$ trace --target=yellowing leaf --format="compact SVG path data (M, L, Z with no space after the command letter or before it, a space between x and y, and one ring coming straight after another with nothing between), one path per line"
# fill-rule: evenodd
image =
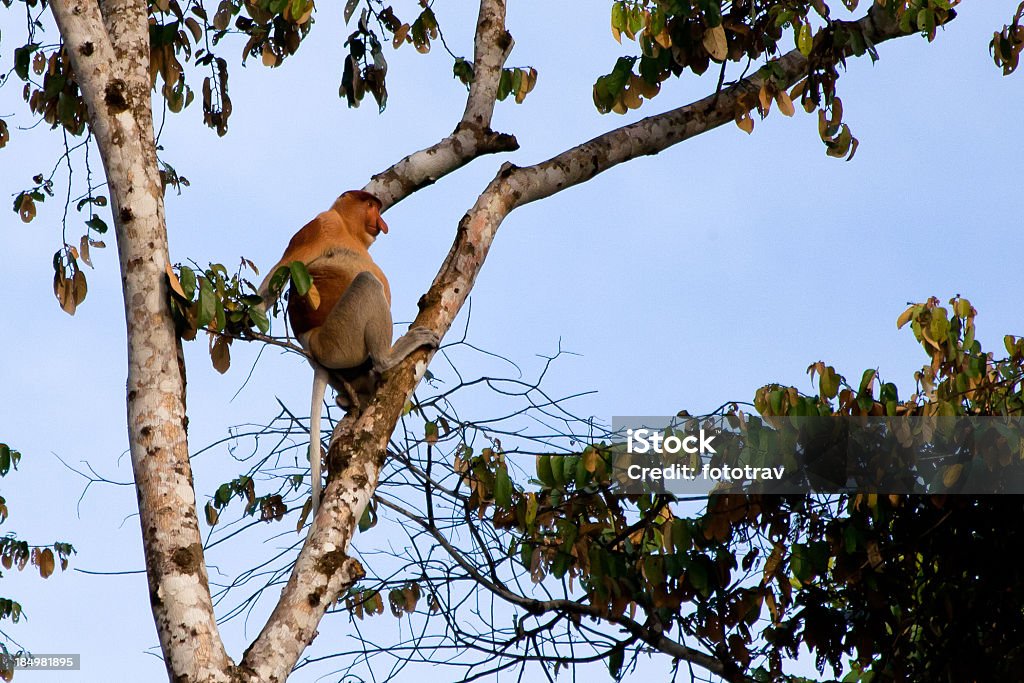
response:
M766 84L762 84L758 94L761 115L767 115L770 109L771 102L771 98L768 92Z
M804 23L799 28L796 39L797 48L805 57L809 55L813 46L813 41L809 24Z
M720 62L725 60L728 52L727 42L724 28L721 24L715 27L707 29L704 34L702 43L705 49L714 60Z
M306 294L307 299L309 300L310 304L314 309L318 309L320 304L321 300L318 290L316 287L315 283L311 283L308 290Z
M779 109L783 115L789 117L793 116L795 112L795 108L789 93L787 93L784 89L775 94L775 100L778 105Z
M165 266L165 271L168 277L171 289L183 299L188 300L188 298L185 294L183 289L177 276L174 272L169 262Z
M263 65L269 67L274 67L277 63L277 59L273 52L268 45L264 45L261 56Z
M913 315L914 310L917 306L910 306L899 316L896 323L898 329L902 328L905 325L910 321Z
M656 84L654 85L650 84L647 80L639 76L633 76L630 80L630 88L636 90L646 99L651 99L659 93L660 89L660 85Z
M623 104L630 109L636 109L640 107L642 103L640 96L636 89L630 87L623 91L622 100Z

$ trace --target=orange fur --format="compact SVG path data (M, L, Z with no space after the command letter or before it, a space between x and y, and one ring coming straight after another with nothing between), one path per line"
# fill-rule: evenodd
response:
M294 294L289 298L288 313L293 332L296 337L323 324L325 319L358 272L368 271L374 274L383 285L389 306L391 300L389 283L382 270L373 262L368 250L379 233L387 233L388 227L380 214L381 202L371 194L363 191L348 191L341 195L329 210L322 212L302 228L293 236L280 260L268 273L268 278L281 266L300 260L306 265L319 294L319 305L314 309L307 298ZM341 252L349 252L351 256L351 267L340 271L335 267L317 268L317 259Z

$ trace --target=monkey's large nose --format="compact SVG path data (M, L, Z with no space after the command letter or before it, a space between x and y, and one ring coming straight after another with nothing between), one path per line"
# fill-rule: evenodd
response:
M377 226L380 232L387 234L388 232L388 224L384 221L382 217L378 217L377 222Z

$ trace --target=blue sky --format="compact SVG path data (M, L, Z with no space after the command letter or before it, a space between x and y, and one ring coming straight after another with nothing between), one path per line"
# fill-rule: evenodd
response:
M729 400L751 400L757 386L778 381L812 392L805 368L821 358L853 381L869 367L910 394L913 372L926 361L909 332L894 325L906 302L964 294L979 308L979 340L998 353L1004 333L1024 334L1019 302L1022 234L1020 114L1024 109L1024 74L1004 78L988 57L987 42L1015 8L1006 3L964 3L959 16L931 45L915 37L880 46L881 62L854 61L840 81L845 117L862 144L850 164L825 157L813 115L769 116L749 137L731 124L652 157L625 164L580 187L514 212L503 225L472 296L470 342L520 363L528 377L560 346L576 354L557 361L544 385L553 395L597 390L572 406L609 423L612 416L710 411ZM464 87L452 78L447 54L389 53L389 108L380 116L370 101L351 111L337 97L344 30L338 6L319 9L313 33L297 57L271 72L254 62L232 71L230 133L223 140L201 125L198 105L167 122L164 157L193 183L167 205L172 261L221 261L231 268L243 254L265 268L277 260L291 234L346 189L361 187L373 173L448 134L463 111ZM78 501L86 482L60 465L86 462L111 480L131 481L125 432L123 315L115 250L94 251L88 299L73 319L60 311L52 296L50 261L59 244L60 208L51 200L27 226L12 212L0 213L0 290L7 294L7 326L0 344L0 438L23 452L22 472L2 482L16 532L33 541L68 539L79 549L73 568L116 573L143 568L133 489L96 484ZM713 89L712 76L670 81L653 103L625 117L596 113L589 88L622 51L608 33L608 2L556 3L512 2L507 24L517 43L508 65L537 67L541 77L525 104L498 103L493 128L516 134L523 148L507 159L521 165L538 162L610 128L696 99ZM82 652L87 670L75 678L25 673L25 681L158 679L164 666L146 650L156 643L143 575L97 576L70 571L43 582L29 573L5 572L2 593L22 600L30 619L8 633L37 651ZM457 222L506 158L483 158L387 212L391 232L376 243L373 254L391 278L396 320L409 320L450 245ZM224 436L229 425L270 419L277 400L304 411L312 373L300 359L267 351L245 384L258 349L234 345L232 369L223 377L210 368L205 342L188 344L190 437L193 450ZM57 159L59 140L43 130L15 131L0 160L5 192L14 193ZM473 15L465 6L435 8L452 49L470 56ZM214 452L195 463L199 502L236 471ZM229 653L237 657L256 632L260 618L227 628ZM0 113L23 112L19 87L0 90ZM6 12L1 17L7 71L15 33ZM329 630L343 639L347 620L334 619Z

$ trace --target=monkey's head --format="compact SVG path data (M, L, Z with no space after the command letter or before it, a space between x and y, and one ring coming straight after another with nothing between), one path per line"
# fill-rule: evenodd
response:
M340 214L350 228L356 232L355 237L368 245L372 244L378 234L388 232L388 226L381 216L382 202L371 193L359 190L351 190L342 194L334 204L333 209Z

